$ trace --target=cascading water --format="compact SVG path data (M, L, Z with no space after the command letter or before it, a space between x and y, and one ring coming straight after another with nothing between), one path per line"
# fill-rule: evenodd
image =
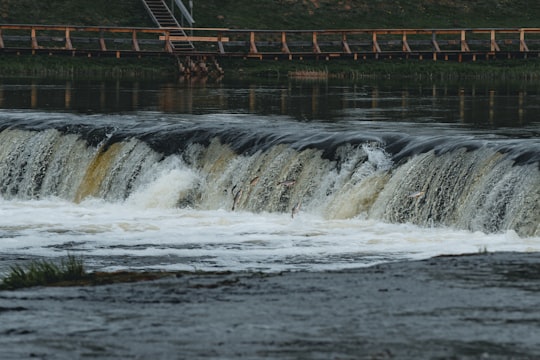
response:
M522 236L538 236L540 232L540 143L536 139L508 140L503 138L477 139L468 135L406 135L384 130L329 129L286 122L263 125L254 119L234 119L224 122L219 118L198 122L193 119L140 121L135 125L121 118L108 121L106 125L81 123L80 119L28 119L12 114L3 116L0 137L0 194L5 199L38 199L56 197L74 202L95 198L113 202L143 203L148 207L186 207L203 210L231 209L256 213L291 213L296 205L304 211L328 219L369 218L395 223L412 223L424 226L443 226L486 232L513 230Z

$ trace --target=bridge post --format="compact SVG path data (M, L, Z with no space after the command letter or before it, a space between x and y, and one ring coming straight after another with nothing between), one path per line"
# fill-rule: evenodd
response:
M313 52L318 54L322 52L321 51L317 41L317 32L314 31L312 34L312 42Z
M69 50L73 50L72 41L71 43L70 34L70 30L71 29L67 28L65 30L65 48Z
M436 39L436 31L433 31L432 34L432 39L431 41L436 53L441 52L441 50L438 43Z
M372 46L373 52L378 53L382 52L381 51L380 47L377 41L377 33L374 31L372 34Z
M218 47L220 54L225 54L225 51L223 43L223 37L221 32L218 32L217 40L218 46Z
M36 29L32 27L31 29L31 33L32 49L38 49L39 46L38 45L36 34Z
M99 42L101 51L106 51L107 49L105 41L103 35L103 30L100 31L100 35Z
M501 50L496 42L496 34L495 30L491 30L490 35L490 39L491 47L490 47L492 52L499 51Z
M410 53L411 51L411 50L407 41L407 36L405 31L403 32L402 43L402 50L407 52Z
M173 48L171 43L169 39L170 37L170 33L171 32L167 31L165 33L165 51L169 53L171 53L173 52Z
M351 54L351 51L347 41L347 37L345 32L343 32L342 35L342 44L344 52L348 54Z
M525 34L523 29L520 29L520 51L523 52L528 52L529 50L527 45L525 41Z
M132 46L133 50L137 51L138 53L140 50L140 49L137 38L136 31L137 30L133 30L132 35Z
M461 42L460 40L461 48L461 52L466 52L470 51L470 49L466 41L466 32L465 30L461 30Z
M0 49L3 49L4 47L4 43L2 34L2 30L0 28Z
M251 31L250 34L250 53L253 54L257 54L258 52L255 41L255 32Z
M287 44L286 37L286 32L281 32L281 46L282 46L281 50L283 53L290 54L290 52L289 48Z

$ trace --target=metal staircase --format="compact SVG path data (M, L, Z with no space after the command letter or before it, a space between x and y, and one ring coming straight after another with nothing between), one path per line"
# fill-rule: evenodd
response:
M166 6L165 0L142 0L145 6L145 7L155 23L161 28L178 28L178 30L173 31L169 34L172 36L187 36L187 35L180 25L167 5ZM190 51L194 49L194 46L191 41L169 41L173 52L178 53Z

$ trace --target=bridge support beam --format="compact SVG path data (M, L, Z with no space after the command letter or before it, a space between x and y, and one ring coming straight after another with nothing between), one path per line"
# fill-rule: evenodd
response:
M257 54L258 52L258 50L255 41L255 32L251 31L253 32L250 32L250 51L249 49L250 54Z
M34 50L39 48L36 35L36 30L37 29L33 28L31 30L31 37L32 49Z
M351 53L350 47L347 41L347 37L345 33L342 33L342 41L343 51L348 54L352 54Z
M286 54L290 54L290 50L287 44L286 36L286 32L281 32L281 51Z
M103 35L103 31L101 31L100 34L99 42L100 46L100 48L102 51L106 51L107 49L105 41Z
M498 45L496 41L495 32L495 30L491 30L490 35L490 44L491 44L490 48L492 52L496 51L500 51L500 47Z
M70 36L70 29L68 28L66 28L65 33L65 48L69 50L73 50L73 48Z
M403 32L402 43L402 49L405 53L406 52L410 53L411 51L410 47L407 41L407 37L406 32Z
M140 49L137 38L136 31L133 31L132 34L132 49L136 51L140 51Z
M523 52L528 52L529 50L529 49L525 41L525 34L523 30L524 29L520 29L520 51Z
M320 54L321 52L321 50L318 43L317 38L317 32L313 32L312 35L312 44L313 52L317 54Z
M432 33L432 37L431 41L432 45L436 52L441 52L441 50L436 38L436 33L434 30Z
M374 32L372 34L372 51L375 53L381 53L381 49L377 41L377 34L378 33Z
M470 51L470 49L466 41L466 32L465 30L461 30L461 40L460 38L461 50L462 52L466 52Z

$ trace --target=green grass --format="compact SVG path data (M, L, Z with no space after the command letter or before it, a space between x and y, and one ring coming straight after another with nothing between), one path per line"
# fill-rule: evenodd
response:
M0 283L0 290L14 290L24 288L39 286L94 286L118 283L150 281L172 276L182 276L184 272L163 272L159 271L141 272L128 271L108 272L87 272L82 259L70 255L58 264L52 261L40 260L33 261L24 267L19 265L12 266L9 272Z
M39 286L92 286L130 282L149 281L171 276L182 276L181 272L174 273L166 272L132 272L128 271L112 272L86 272L82 259L72 256L68 256L67 259L63 260L59 264L49 261L41 260L32 262L25 267L17 265L11 267L9 272L0 283L0 290L14 290L24 288Z
M94 0L90 1L84 0L51 0L47 1L29 0L1 0L0 5L0 22L14 24L32 24L65 25L106 26L123 26L154 27L153 23L140 0Z
M27 267L22 267L18 265L12 266L8 275L5 277L0 285L0 289L9 290L28 287L48 285L64 281L74 281L83 279L86 275L86 272L82 260L70 255L59 264L44 260L31 262Z
M424 28L481 27L537 27L540 16L540 2L524 0L481 0L477 1L461 0L418 0L414 1L386 0L256 0L200 0L194 2L194 17L197 22L197 26L208 27L220 26L234 28L284 29L389 28L395 27Z
M249 59L247 60L224 60L221 64L226 74L233 73L240 77L277 78L286 78L290 73L299 72L320 72L327 73L329 78L351 79L372 78L399 78L422 79L440 78L451 79L459 78L476 79L488 79L492 78L505 79L540 79L540 60L513 60L483 61L460 63L454 61L410 60L369 60L365 61L339 60L335 59L330 61L262 61Z
M60 56L37 55L21 55L17 56L0 56L1 77L18 76L71 79L141 79L149 80L154 79L168 79L177 77L177 63L173 57L149 58L123 58L119 59L111 58L64 57Z
M429 0L404 1L398 0L202 0L194 0L194 16L197 27L217 27L271 29L311 29L408 27L419 28L480 27L539 27L540 2L527 0L441 0L437 1ZM141 0L92 0L52 0L48 1L28 0L1 0L0 5L0 23L35 24L55 24L117 26L154 26L143 5Z

